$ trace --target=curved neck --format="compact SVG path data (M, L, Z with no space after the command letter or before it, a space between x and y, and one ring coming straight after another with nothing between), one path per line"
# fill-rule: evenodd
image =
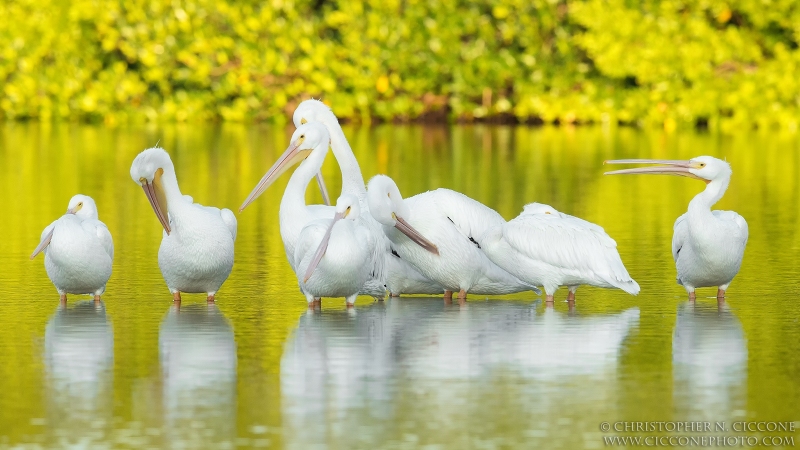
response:
M364 180L357 160L349 144L337 119L334 117L324 122L329 131L331 142L331 148L342 173L342 193L347 193L356 195L361 201L366 194L366 190Z
M280 210L281 214L288 213L290 217L297 217L304 212L306 207L305 194L308 185L314 178L321 168L328 150L326 141L324 146L315 147L307 158L301 162L298 168L294 171L284 192L281 202Z
M161 182L167 201L168 208L171 212L174 208L180 208L180 206L186 202L183 201L182 194L178 185L177 178L173 167L170 163L162 167L163 171L163 175L161 177Z
M697 195L690 201L688 210L690 218L693 217L711 216L711 207L721 199L728 187L730 181L730 177L725 177L720 179L715 179L708 183L706 189Z

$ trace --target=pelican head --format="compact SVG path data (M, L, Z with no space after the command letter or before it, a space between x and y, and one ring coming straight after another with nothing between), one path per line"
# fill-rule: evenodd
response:
M557 216L559 215L559 211L548 205L539 203L531 203L523 206L523 213L528 214L543 214Z
M330 143L330 139L328 131L325 125L319 122L310 122L298 127L292 135L290 145L262 178L243 203L239 209L240 212L244 209L266 190L277 178L287 170L296 164L306 159L314 150L326 154Z
M130 173L133 180L141 185L156 215L165 231L170 234L171 230L168 215L168 205L162 179L165 170L174 173L174 167L168 154L163 148L155 147L143 151L135 158L131 166Z
M307 282L312 275L327 250L332 231L336 223L342 219L348 219L354 221L360 216L360 208L358 199L354 196L349 194L344 194L337 200L334 217L329 226L306 271L303 283Z
M293 122L296 127L300 127L300 126L310 122L321 122L326 124L331 122L338 123L338 121L331 108L319 100L309 99L300 103L293 114Z
M98 212L95 201L91 197L81 194L77 194L70 199L66 213L67 214L74 214L83 220L91 219L98 220Z
M604 162L610 164L657 164L659 166L618 170L604 173L607 175L630 174L659 174L683 176L700 180L709 183L714 180L729 179L732 172L729 164L725 161L709 156L701 156L686 160L631 159L619 160L610 160Z
M402 197L396 184L390 177L383 175L377 175L369 181L367 189L367 197L370 212L374 219L385 226L396 228L420 246L432 253L439 255L438 248L410 225L404 218L409 216L409 210Z

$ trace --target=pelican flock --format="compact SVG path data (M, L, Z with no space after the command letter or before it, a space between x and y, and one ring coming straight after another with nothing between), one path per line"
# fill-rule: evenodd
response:
M281 198L278 222L286 258L309 305L318 306L323 297L345 297L347 306L353 306L357 295L368 295L377 299L404 294L442 295L448 303L455 292L462 303L469 294L498 295L543 289L550 305L559 286L568 287L567 302L574 302L576 289L582 285L620 289L635 296L641 290L624 265L615 242L602 227L539 203L526 204L518 217L507 221L494 209L453 190L441 188L404 198L397 184L386 175L374 175L366 186L357 160L332 109L319 100L306 100L297 107L292 118L296 128L285 151L264 175L238 209L241 213L284 173L294 169ZM129 169L132 180L141 186L163 230L157 262L174 301L180 301L182 293L203 293L211 303L233 269L237 222L232 210L200 205L181 192L172 160L164 149L157 147L140 152ZM617 170L606 174L672 174L703 180L707 187L689 203L688 211L676 219L672 246L678 281L694 300L696 288L717 287L721 299L740 268L748 235L747 222L736 212L709 209L722 197L731 180L730 164L707 155L686 161L630 159L605 161L610 164L658 164L654 167ZM99 301L111 273L114 248L109 229L98 220L96 204L89 196L77 195L70 200L67 213L45 228L31 258L44 251L46 272L65 303L67 294L91 294ZM342 189L337 204L331 207L320 170L330 149L341 169ZM323 194L325 205L306 204L306 188L315 178Z

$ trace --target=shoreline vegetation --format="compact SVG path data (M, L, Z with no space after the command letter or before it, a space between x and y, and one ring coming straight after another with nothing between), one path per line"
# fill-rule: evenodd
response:
M309 97L322 98L346 122L467 122L554 124L619 124L673 129L698 127L726 131L756 128L797 130L800 122L800 6L795 0L679 1L439 0L270 0L263 2L226 0L122 1L96 0L20 0L0 5L0 120L80 121L113 124L152 121L286 122L298 103Z

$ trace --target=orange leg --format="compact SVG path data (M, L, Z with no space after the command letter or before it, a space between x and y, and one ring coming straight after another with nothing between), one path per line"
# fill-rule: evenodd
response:
M400 294L390 293L390 297L400 297Z
M554 296L551 294L549 294L547 295L545 300L547 305L552 306L554 302Z
M695 301L696 299L696 293L693 291L689 293L689 300L691 301Z
M181 295L179 291L175 291L177 292L173 293L173 300L176 302L180 302L181 300Z
M62 306L66 306L67 304L67 295L65 294L60 294L60 305Z
M724 299L725 297L725 290L721 289L718 289L717 296L718 299Z
M316 297L313 303L314 303L314 307L317 308L321 308L321 297L317 298Z
M567 301L570 302L574 302L575 300L575 293L571 291L568 292Z
M215 294L210 294L212 295L208 295L207 300L208 303L214 303L215 301Z
M463 306L466 302L467 294L466 290L462 289L461 289L458 294L458 298L459 304Z

